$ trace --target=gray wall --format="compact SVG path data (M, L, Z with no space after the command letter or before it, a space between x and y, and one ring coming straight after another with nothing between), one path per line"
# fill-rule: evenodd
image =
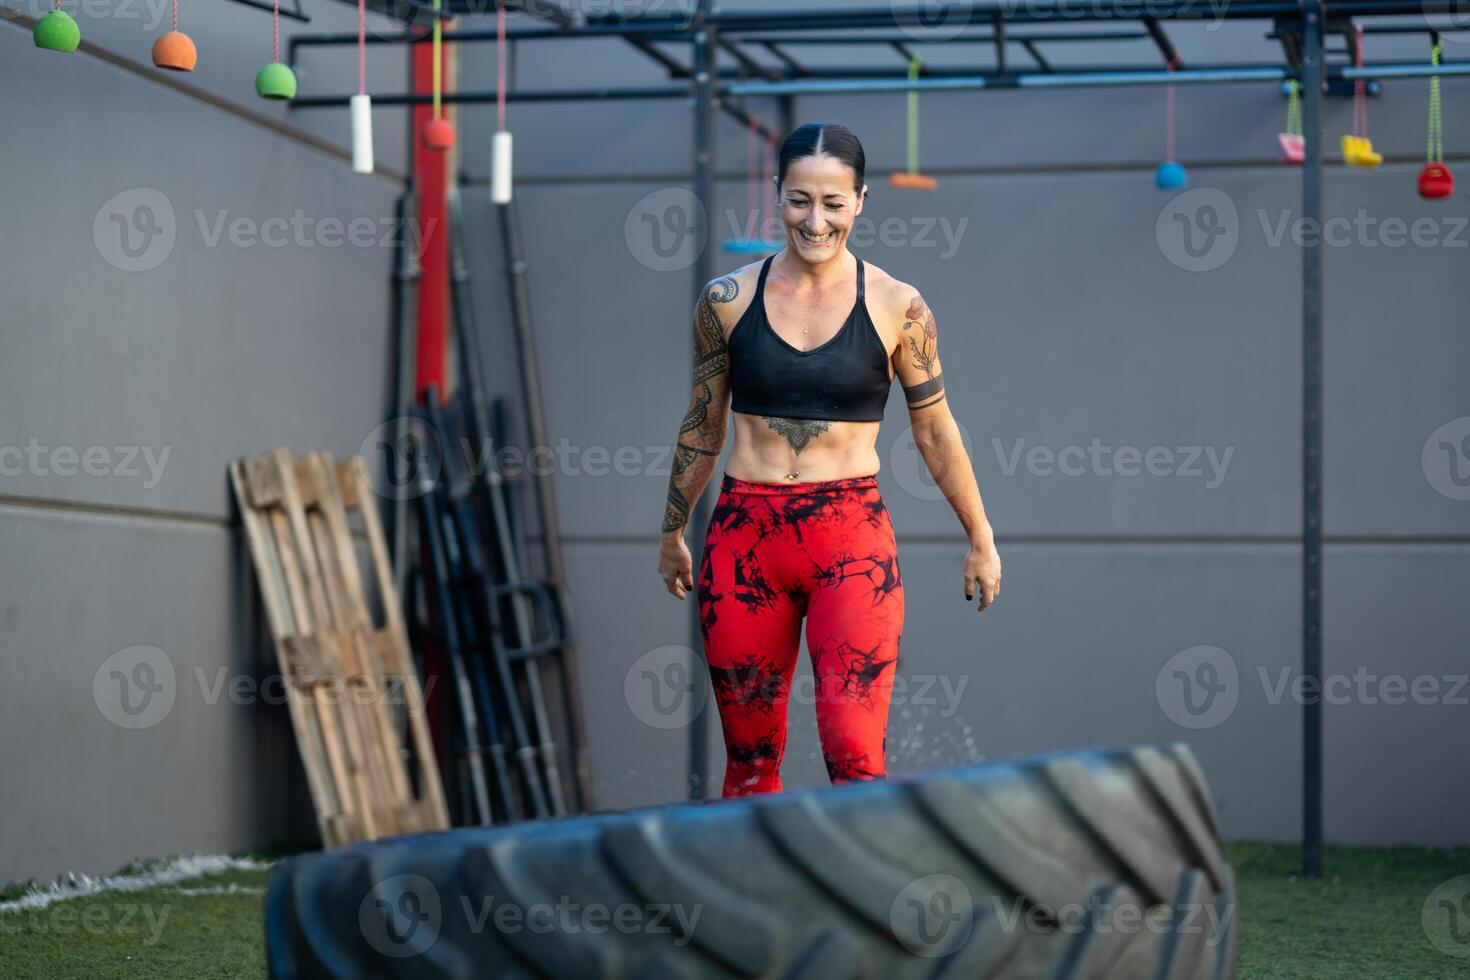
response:
M902 97L798 100L796 118L847 120L868 144L873 194L865 218L897 220L898 242L871 241L859 254L920 288L937 314L952 406L966 432L1006 565L1005 597L981 618L957 599L964 538L915 457L897 396L880 437L881 484L897 526L909 603L902 667L913 700L894 707L890 745L899 772L1068 747L1187 739L1202 757L1230 836L1290 840L1299 830L1300 707L1276 688L1299 660L1299 251L1268 233L1298 208L1298 174L1272 162L1285 103L1270 86L1179 88L1179 148L1195 188L1220 195L1179 201L1151 186L1162 143L1161 90L974 93L924 97L924 162L942 181L933 195L888 189L883 177L902 161ZM0 333L0 448L46 450L0 475L0 687L8 751L0 762L0 881L111 869L132 858L240 847L311 834L311 819L282 706L211 694L218 677L260 678L273 669L230 515L226 461L276 445L353 453L382 416L389 389L389 248L209 244L219 219L389 217L396 185L351 175L341 158L92 58L35 51L22 30L0 24L6 89L0 161L9 175L0 261L9 288ZM1417 705L1374 683L1327 707L1327 831L1339 843L1464 843L1464 653L1461 600L1470 578L1469 521L1432 432L1466 415L1465 194L1433 204L1414 194L1426 85L1399 80L1371 107L1373 134L1392 160L1374 173L1328 168L1327 214L1436 221L1437 246L1387 245L1374 233L1327 251L1327 670L1435 678L1439 692ZM646 682L685 657L689 610L666 596L654 570L670 443L687 402L691 269L657 270L640 231L649 193L677 194L690 163L690 108L678 102L513 106L519 189L552 436L570 447L556 475L580 640L582 679L600 806L682 798L688 732L655 710ZM261 107L248 93L270 21L252 10L184 5L180 16L201 47L200 88L339 144L346 114ZM1059 472L1026 462L1026 452L1093 443L1231 453L1220 477ZM659 82L661 74L611 41L526 45L513 74L522 86ZM484 185L470 184L465 198L491 381L515 390L498 237ZM110 677L136 646L161 650L174 679L174 706L150 728L129 729ZM174 210L173 250L145 271L130 271L110 216L158 199L114 196L152 187ZM1260 25L1176 29L1186 61L1272 59ZM1173 216L1225 201L1236 213L1204 271L1190 271ZM744 132L728 119L720 127L717 240L727 208L744 209ZM793 706L787 785L824 783L810 704ZM351 87L351 50L310 53L302 91L341 92ZM86 37L144 61L152 30L114 18L82 22ZM463 110L464 171L485 176L493 107ZM1470 149L1466 82L1445 80L1451 162ZM1178 675L1197 678L1210 656L1225 687L1195 716ZM378 110L380 160L403 160L401 113ZM493 86L493 48L477 46L462 68L464 88ZM1057 51L1057 64L1149 59L1146 43L1102 53ZM373 89L398 89L401 59L374 48ZM351 8L314 4L312 29L344 30ZM936 61L989 63L987 50L927 49ZM714 779L724 762L713 711L704 709ZM1389 40L1372 57L1419 59L1418 46ZM55 449L107 449L84 471ZM130 446L164 461L156 481L141 459L122 465ZM1331 102L1326 132L1347 128L1348 103ZM872 61L891 56L876 48L837 56Z
M0 313L0 647L0 733L0 882L113 870L134 858L234 849L313 837L315 826L278 687L253 695L248 687L276 670L251 593L225 475L228 460L279 446L354 454L385 410L390 381L388 305L392 250L377 243L390 235L397 185L382 177L354 177L343 160L312 146L307 137L334 138L307 117L289 120L305 137L265 126L82 52L64 56L34 48L27 30L0 23L0 82L10 94L0 109L0 165L6 174L0 256L6 290ZM287 111L254 98L251 78L269 54L270 17L235 5L183 3L180 21L200 45L200 70L182 81L284 122ZM143 6L117 7L115 18L80 16L85 38L146 63L153 33L121 11L147 16ZM131 688L127 715L113 671L160 688L152 702ZM369 221L371 245L347 244L332 222ZM132 229L126 251L115 220L145 216L158 235ZM323 5L316 27L346 26L352 11ZM378 143L382 159L403 158L388 129Z

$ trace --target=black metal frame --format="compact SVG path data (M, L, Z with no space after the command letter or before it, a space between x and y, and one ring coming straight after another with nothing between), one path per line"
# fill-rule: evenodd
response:
M714 200L715 108L750 124L738 101L753 94L778 96L783 131L788 130L794 94L977 88L1126 85L1300 80L1306 156L1302 172L1302 213L1307 223L1320 223L1322 203L1321 101L1324 95L1350 91L1352 81L1365 78L1376 93L1378 78L1470 74L1470 62L1427 64L1326 64L1325 38L1364 16L1456 14L1458 0L1334 0L1329 21L1322 0L1100 0L1031 0L1024 6L1001 0L949 3L945 13L987 30L963 32L941 43L994 44L996 70L979 72L929 67L913 82L904 73L912 45L941 42L901 31L930 27L927 7L859 6L815 10L717 11L711 0L698 0L690 17L579 15L547 0L446 0L444 16L495 12L498 5L548 17L549 27L519 27L506 33L510 43L607 36L622 39L665 69L672 85L508 92L508 101L692 99L694 114L693 186L707 210ZM1311 689L1319 689L1322 664L1322 245L1311 238L1303 245L1302 673ZM1204 19L1269 20L1286 56L1280 65L1184 65L1163 28L1163 21ZM1303 709L1303 866L1309 876L1322 874L1322 713L1320 699L1311 699ZM1163 63L1059 71L1040 53L1042 44L1103 42L1152 39ZM791 56L789 46L860 44L890 47L904 62L891 70L865 66L813 69ZM691 796L702 797L709 787L705 722L694 718L689 735ZM355 44L356 34L296 36L288 43L291 64L299 47ZM1127 29L1046 32L1013 29L1018 25L1065 24L1119 22ZM696 291L715 276L713 250L706 248L695 266ZM1036 66L1018 73L1006 58L1006 42L1017 42ZM1433 33L1455 27L1426 24L1368 28L1372 33ZM306 108L346 104L348 96L299 96L291 105ZM422 43L429 32L408 30L400 36L368 38L371 44ZM444 102L493 102L497 92L445 92ZM463 30L448 36L455 44L494 41L494 31ZM413 94L373 94L376 104L416 104L430 97ZM707 493L696 503L691 525L699 536L709 514ZM689 44L689 68L656 45ZM689 622L692 649L701 649L697 609ZM396 7L427 8L423 0L375 0ZM889 31L831 37L802 32ZM721 51L736 63L727 69L718 64ZM752 47L778 64L762 62Z

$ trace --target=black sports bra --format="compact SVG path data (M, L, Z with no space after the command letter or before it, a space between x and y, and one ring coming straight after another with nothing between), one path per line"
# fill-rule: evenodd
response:
M838 332L827 343L803 352L782 339L771 326L764 307L764 287L773 256L762 265L754 298L727 340L733 412L772 417L842 421L881 421L891 385L888 367L888 353L870 317L865 302L864 263L857 259L857 295L855 305Z

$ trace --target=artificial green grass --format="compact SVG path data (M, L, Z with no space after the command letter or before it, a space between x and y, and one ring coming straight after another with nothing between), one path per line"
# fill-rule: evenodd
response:
M1235 842L1226 848L1236 871L1239 896L1239 977L1243 980L1438 980L1470 976L1470 957L1454 957L1432 946L1421 919L1425 900L1444 881L1470 873L1470 848L1439 850L1419 848L1327 848L1324 861L1327 874L1320 881L1301 877L1299 847ZM0 977L42 980L99 980L103 978L256 978L265 976L261 910L266 871L229 871L154 889L69 900L39 911L0 914ZM179 891L230 889L224 894L186 894Z
M259 978L266 976L261 911L267 870L232 870L137 892L114 892L59 902L41 910L0 914L0 977L33 980L101 980L105 978ZM200 889L230 889L222 894L189 894Z
M1431 892L1450 879L1470 873L1470 848L1326 848L1322 879L1302 878L1300 847L1254 843L1227 844L1227 856L1236 870L1239 902L1239 977L1243 980L1298 980L1303 977L1345 980L1433 980L1470 976L1470 957L1452 956L1432 946L1423 922L1423 907ZM1459 950L1470 955L1470 943Z

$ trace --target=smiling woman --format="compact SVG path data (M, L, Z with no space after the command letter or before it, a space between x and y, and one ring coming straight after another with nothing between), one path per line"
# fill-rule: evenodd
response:
M971 466L945 397L935 320L918 291L857 258L846 247L867 195L864 152L857 138L842 126L814 123L795 130L782 145L776 179L786 245L778 254L709 283L694 312L695 356L691 404L682 424L669 489L659 567L667 589L679 599L694 588L693 561L683 536L692 503L710 480L732 415L736 434L697 577L702 637L721 713L728 758L723 795L778 791L786 734L786 705L804 618L817 686L816 713L828 773L834 783L884 777L887 716L904 616L904 596L892 523L877 488L877 434L894 376L904 388L915 442L972 542L963 566L964 596L985 610L999 594L1000 565Z

